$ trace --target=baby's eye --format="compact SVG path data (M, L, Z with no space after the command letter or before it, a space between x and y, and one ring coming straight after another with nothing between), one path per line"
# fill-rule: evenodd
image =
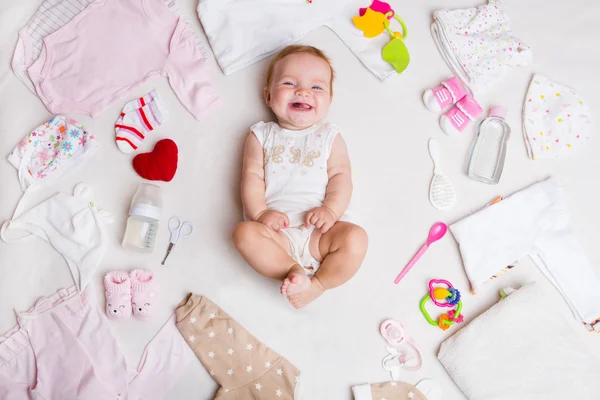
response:
M293 86L295 85L291 82L284 82L283 85L292 86Z
M144 306L150 306L150 303L145 303Z
M322 90L322 87L318 86L313 86L312 89L315 90Z

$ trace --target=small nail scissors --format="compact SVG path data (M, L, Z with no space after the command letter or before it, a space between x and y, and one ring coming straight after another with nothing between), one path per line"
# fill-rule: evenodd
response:
M164 265L167 258L171 252L174 246L178 243L180 239L190 236L194 230L193 225L187 221L183 221L178 216L174 216L170 218L168 225L171 235L170 243L168 247L166 255L161 264Z

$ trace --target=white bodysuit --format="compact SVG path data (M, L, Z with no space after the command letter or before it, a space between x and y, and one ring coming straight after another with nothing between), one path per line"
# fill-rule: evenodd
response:
M289 228L281 230L289 238L291 256L311 274L318 269L319 264L310 253L308 246L310 237L314 227L307 229L303 227L305 215L311 209L322 206L325 198L328 183L327 162L330 155L333 141L339 133L339 128L332 123L320 123L303 130L295 131L284 129L274 122L259 122L250 128L264 149L264 160L267 208L287 214L290 220Z
M382 59L382 49L391 39L385 32L374 38L365 38L362 31L353 25L352 17L359 15L359 8L368 6L370 2L362 0L316 0L309 2L302 0L199 0L198 14L217 61L226 76L227 75L270 56L283 48L300 40L311 31L325 25L334 32L372 73L382 80L396 73L392 65ZM401 14L400 3L396 1L391 4ZM390 28L399 29L395 23Z

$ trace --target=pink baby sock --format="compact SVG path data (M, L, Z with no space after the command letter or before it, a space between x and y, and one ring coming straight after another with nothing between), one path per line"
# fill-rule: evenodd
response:
M426 90L423 95L423 102L430 111L439 112L449 105L457 102L467 94L464 88L457 77L454 77L442 82L440 86Z
M104 280L106 303L106 313L110 318L121 319L130 316L132 312L131 305L131 282L128 273L123 271L111 271L105 275Z
M470 122L478 118L482 112L482 108L471 95L467 94L461 99L448 111L440 117L440 125L443 131L450 136L457 135L463 132Z
M130 274L132 293L131 305L134 316L141 318L147 318L152 316L156 307L156 302L158 299L158 293L153 272L140 269L132 270Z

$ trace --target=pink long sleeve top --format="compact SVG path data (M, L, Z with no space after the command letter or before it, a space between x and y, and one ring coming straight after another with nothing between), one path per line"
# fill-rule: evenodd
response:
M75 112L96 117L139 85L154 76L163 75L168 77L170 85L185 108L197 118L218 105L220 101L209 80L206 65L196 43L196 37L187 24L171 11L162 0L96 0L64 27L44 38L44 44L40 58L27 70L37 92L49 111L56 114Z

